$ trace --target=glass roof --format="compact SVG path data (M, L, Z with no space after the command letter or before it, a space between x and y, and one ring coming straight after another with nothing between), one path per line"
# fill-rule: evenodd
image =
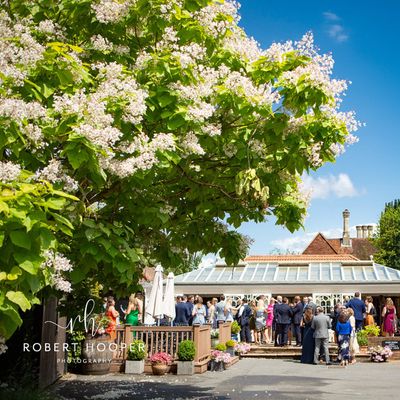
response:
M338 262L313 262L308 265L279 265L276 263L250 263L244 266L231 267L223 266L210 266L179 275L175 277L175 283L179 284L196 283L245 283L304 282L344 282L348 281L367 282L400 281L400 271L379 264L363 265L363 263L351 265L343 265Z

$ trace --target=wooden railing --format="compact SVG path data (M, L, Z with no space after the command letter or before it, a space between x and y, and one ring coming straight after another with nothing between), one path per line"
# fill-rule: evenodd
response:
M229 340L231 339L231 322L223 322L225 323L220 322L218 327L219 331L219 343L224 343L224 344Z
M127 351L133 340L138 339L143 341L147 347L148 357L157 352L165 352L171 355L176 359L178 347L179 343L184 340L193 340L196 348L196 355L195 362L201 362L209 357L211 350L210 325L178 326L168 327L170 326L125 326L121 325L116 327L116 336L117 350L114 356L114 360L125 360L127 357Z

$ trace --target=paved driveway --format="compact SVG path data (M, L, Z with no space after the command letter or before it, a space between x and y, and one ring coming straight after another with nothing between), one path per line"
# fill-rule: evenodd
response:
M84 376L68 375L52 388L62 400L106 400L110 399L123 400L133 399L148 400L181 400L185 399L218 400L234 399L318 400L354 400L358 398L365 400L400 399L400 362L394 362L378 364L368 363L360 363L344 368L336 366L329 367L323 366L304 365L295 361L266 359L245 359L223 372L208 372L204 374L185 377L173 375L160 377L150 376L128 376L124 374L115 374L103 376Z

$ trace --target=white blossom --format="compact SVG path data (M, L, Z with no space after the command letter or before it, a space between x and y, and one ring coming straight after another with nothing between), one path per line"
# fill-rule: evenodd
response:
M11 182L17 180L21 172L21 166L10 161L0 161L0 182L5 183Z
M24 100L13 98L0 98L0 116L11 119L18 123L20 123L25 120L32 120L42 118L46 116L46 109L38 102L25 102Z
M14 84L22 86L24 80L29 73L30 69L34 67L38 61L42 59L45 49L31 34L29 24L29 20L11 20L4 11L0 11L0 38L8 38L8 40L0 40L0 75L13 80ZM0 78L0 83L3 81Z
M63 189L68 192L73 192L77 191L79 187L77 181L72 178L65 172L60 160L51 159L47 166L42 169L38 170L35 175L35 179L40 180L46 180L52 183L63 183Z
M94 49L102 52L111 51L113 50L113 44L106 38L98 34L91 37L91 42Z
M208 124L201 127L202 131L202 132L212 137L221 135L221 125L219 124Z
M185 137L184 137L182 142L181 145L185 152L189 154L196 154L201 155L206 154L204 150L201 146L196 135L192 132L188 132Z
M0 355L6 353L7 349L8 351L8 346L4 343L6 342L4 337L2 336L0 336Z
M128 14L130 7L134 5L137 2L134 0L101 0L91 5L91 6L95 13L97 20L105 24L118 22L124 18Z
M45 260L42 264L42 268L50 271L51 275L52 285L58 290L68 293L72 291L71 283L65 279L63 273L73 271L73 266L71 261L62 254L54 251L55 250L47 250L44 254Z

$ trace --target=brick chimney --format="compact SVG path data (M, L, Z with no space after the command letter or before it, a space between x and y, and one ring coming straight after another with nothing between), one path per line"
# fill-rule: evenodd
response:
M351 245L350 236L349 221L350 213L348 209L345 209L343 212L343 231L342 246L350 247Z
M357 227L356 225L357 234L357 238L362 238L362 228L359 224Z

